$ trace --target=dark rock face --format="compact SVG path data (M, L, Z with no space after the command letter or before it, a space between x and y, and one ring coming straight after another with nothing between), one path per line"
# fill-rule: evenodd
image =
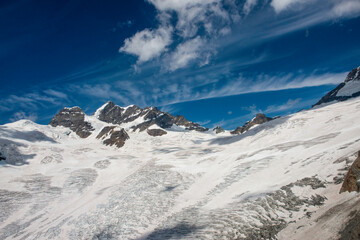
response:
M114 104L114 103L110 101L103 108L99 110L95 113L99 120L109 123L118 124L126 123L131 122L143 116L144 122L132 127L134 130L138 130L143 131L147 129L151 126L155 124L162 128L169 128L175 124L179 126L184 126L187 130L206 131L209 129L203 127L196 123L187 120L182 116L174 116L166 112L161 111L155 107L149 107L142 109L134 105L126 108L123 108Z
M118 130L115 130L115 126L108 126L103 128L96 138L105 140L102 142L106 145L110 145L111 146L115 145L116 147L121 148L126 143L124 142L130 138L124 129Z
M106 138L106 136L111 134L113 131L113 129L117 126L108 126L104 127L101 131L96 137L97 139L101 139Z
M352 94L348 96L338 95L339 91L345 87L348 84L352 82L359 82L360 84L360 67L353 69L347 76L344 82L340 83L336 88L332 90L323 97L315 104L314 103L313 107L321 104L330 102L335 101L344 101L348 99L360 96L360 91Z
M340 194L341 193L346 191L351 192L353 191L360 192L360 150L357 158L351 166L345 178L342 186L340 190Z
M355 81L360 81L360 67L353 69L347 76L345 80L345 84L346 82Z
M0 161L4 160L5 162L6 158L4 155L3 157L3 155L0 151Z
M167 134L167 132L163 130L159 129L148 129L147 132L150 136L156 137L157 136L161 136Z
M142 109L134 105L127 108L121 108L121 107L114 104L113 102L109 101L104 108L100 111L99 110L98 119L100 120L108 123L119 124L133 121L135 119L140 115Z
M91 133L94 129L91 125L91 124L85 121L85 113L78 107L74 107L72 108L65 108L61 110L58 114L56 114L49 124L54 127L58 126L62 126L70 128L73 131L79 136L82 138L87 138Z
M245 123L242 127L238 127L233 131L229 132L232 134L241 134L247 131L252 127L255 125L263 124L264 123L276 119L274 118L266 117L265 114L259 113L252 119L252 120Z
M218 134L224 132L225 132L223 128L219 126L217 126L212 130L216 132L216 134Z
M237 128L229 133L234 134L240 134L244 132L244 128L242 127L237 127Z

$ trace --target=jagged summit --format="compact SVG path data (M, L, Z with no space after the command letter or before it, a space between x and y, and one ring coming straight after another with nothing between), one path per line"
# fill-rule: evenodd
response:
M225 131L221 126L217 126L213 128L213 131L217 134L225 132Z
M125 131L124 128L126 124L126 130L139 131L141 132L148 129L153 126L165 129L170 128L175 125L182 127L186 130L193 130L201 132L207 131L208 129L188 120L183 116L174 116L169 113L160 111L157 107L151 107L141 108L135 105L130 105L126 107L120 107L111 101L109 101L94 112L93 117L105 123L115 125L113 126L97 130L106 131L110 138L114 134ZM74 107L70 108L66 107L53 117L49 124L54 127L61 126L69 128L82 138L86 138L91 135L95 129L90 122L85 120L86 115L81 109L80 107ZM163 132L151 130L152 131L147 131L150 136L160 136L164 134ZM115 132L114 127L121 128ZM124 142L128 137L122 137ZM118 147L124 145L122 144L116 144ZM102 139L104 137L96 137ZM106 144L106 140L102 141Z
M360 96L360 67L356 68L354 68L347 76L344 82L340 83L337 87L328 93L323 97L315 104L314 103L313 107L325 103L327 103L335 101L344 101L351 98L355 97Z
M247 122L242 126L236 128L235 130L230 132L232 134L241 134L247 131L252 127L256 125L262 124L264 123L272 120L276 118L274 118L266 117L265 114L259 113L257 113L255 117L251 120Z
M73 131L79 136L83 138L85 138L91 135L91 133L94 129L91 125L90 123L85 121L85 114L81 109L80 107L75 107L69 108L65 107L57 114L52 119L49 124L50 125L54 127L58 126L62 126L70 128Z
M124 108L114 104L112 101L108 101L107 103L102 106L98 109L96 111L94 114L95 117L102 121L109 123L118 124L130 122L137 118L141 112L142 109L135 105L131 105L127 107Z
M207 131L208 129L203 127L196 123L189 121L183 116L174 116L169 113L160 111L157 107L151 107L141 108L135 105L131 105L127 107L121 107L109 101L97 110L94 114L95 117L104 122L115 124L120 124L133 122L134 123L132 127L133 130L138 130L143 131L147 129L151 126L156 125L162 128L169 128L173 126L173 125L182 126L187 130L203 131Z

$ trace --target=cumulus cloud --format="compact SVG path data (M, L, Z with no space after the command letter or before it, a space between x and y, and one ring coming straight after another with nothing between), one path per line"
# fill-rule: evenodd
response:
M253 8L257 3L258 0L246 0L246 1L243 7L243 11L245 15L247 15L251 12Z
M209 51L209 49L200 47L200 42L211 41L221 36L228 35L231 31L230 24L239 20L238 14L234 0L146 0L156 8L157 12L157 18L159 21L159 27L155 29L145 29L137 33L132 37L125 39L124 44L120 49L121 52L137 56L137 64L144 63L162 55L166 52L167 58L161 62L168 66L168 61L172 61L171 65L174 66L166 69L173 71L186 66L193 60L197 59L201 62L200 66L206 65L214 51ZM190 50L195 50L192 54ZM188 46L189 50L185 49Z
M173 71L177 69L185 67L188 63L195 59L199 58L201 53L200 50L201 46L204 44L204 40L202 40L199 36L195 38L187 41L177 46L177 47L174 53L172 54L170 63L169 64L169 69Z
M165 51L167 46L172 42L172 27L160 27L159 29L153 30L146 29L141 31L137 33L132 37L125 40L124 46L120 48L120 52L125 52L134 55L138 57L138 63L145 62L161 55Z
M335 17L347 17L352 16L352 17L360 15L360 1L358 0L339 0L333 8L332 10Z

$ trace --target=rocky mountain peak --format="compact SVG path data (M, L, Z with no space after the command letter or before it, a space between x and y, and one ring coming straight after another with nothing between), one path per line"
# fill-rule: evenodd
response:
M226 131L221 127L219 126L215 126L217 127L213 128L213 131L217 134L224 132Z
M135 105L131 105L127 107L121 107L109 101L97 110L94 115L96 117L100 120L109 123L116 124L120 124L134 122L132 129L137 130L143 131L147 129L152 125L156 125L162 128L169 128L174 125L183 126L188 130L205 131L209 129L200 126L200 125L187 120L182 116L174 116L169 113L162 111L155 107L147 107L143 109Z
M127 107L123 108L117 105L116 105L111 101L109 101L97 110L94 115L96 117L100 120L108 123L119 124L128 122L132 121L137 118L140 113L141 113L142 109L135 105L131 105Z
M360 65L358 68L354 68L347 76L345 80L345 82L354 81L360 81Z
M103 140L103 144L112 146L114 145L119 148L125 145L125 141L129 139L129 136L126 131L122 128L118 130L117 131L116 126L105 126L97 136L96 138L99 139Z
M251 120L245 123L243 126L239 127L238 127L234 130L229 133L234 134L241 134L247 131L252 127L256 125L262 124L264 123L272 120L276 118L274 118L266 117L266 115L262 113L257 113L255 117Z
M272 120L272 118L269 118L264 115L266 114L261 113L257 113L255 117L256 118L253 118L250 122L250 123L257 124L261 124L268 121Z
M82 138L85 138L89 136L94 129L91 125L91 124L85 121L85 114L81 109L80 107L76 107L68 108L65 107L56 114L52 119L49 124L54 127L58 126L62 126L70 128L73 131L79 136Z
M333 102L334 101L344 101L348 99L360 96L360 67L356 68L354 68L347 76L344 82L340 83L336 88L332 90L320 99L317 103L313 105L313 107L325 103Z

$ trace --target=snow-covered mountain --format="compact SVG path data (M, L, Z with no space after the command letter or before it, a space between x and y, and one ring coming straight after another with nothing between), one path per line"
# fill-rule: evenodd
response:
M181 117L162 112L155 108L141 108L134 106L123 108L109 102L96 111L95 115L87 116L77 107L63 109L54 117L49 125L39 125L28 120L24 120L0 126L0 239L287 239L357 239L360 233L359 224L360 219L359 174L360 127L357 123L360 116L360 97L274 119L260 115L246 130L235 135L220 129L208 130Z
M95 133L97 139L100 139L106 145L114 145L121 148L129 137L128 132L141 132L146 130L147 133L152 136L161 136L167 133L165 129L192 130L204 132L209 130L196 123L189 121L182 116L174 116L166 112L161 111L155 107L148 107L143 109L135 105L131 105L127 107L121 107L110 101L97 109L93 116L86 116L84 112L78 107L66 108L62 109L50 122L49 124L54 127L61 126L68 128L77 134L80 138L86 138Z
M323 97L315 104L312 106L315 106L336 101L344 101L351 98L360 96L360 65L359 67L352 70L347 76L344 82L340 83L337 87L328 93Z

